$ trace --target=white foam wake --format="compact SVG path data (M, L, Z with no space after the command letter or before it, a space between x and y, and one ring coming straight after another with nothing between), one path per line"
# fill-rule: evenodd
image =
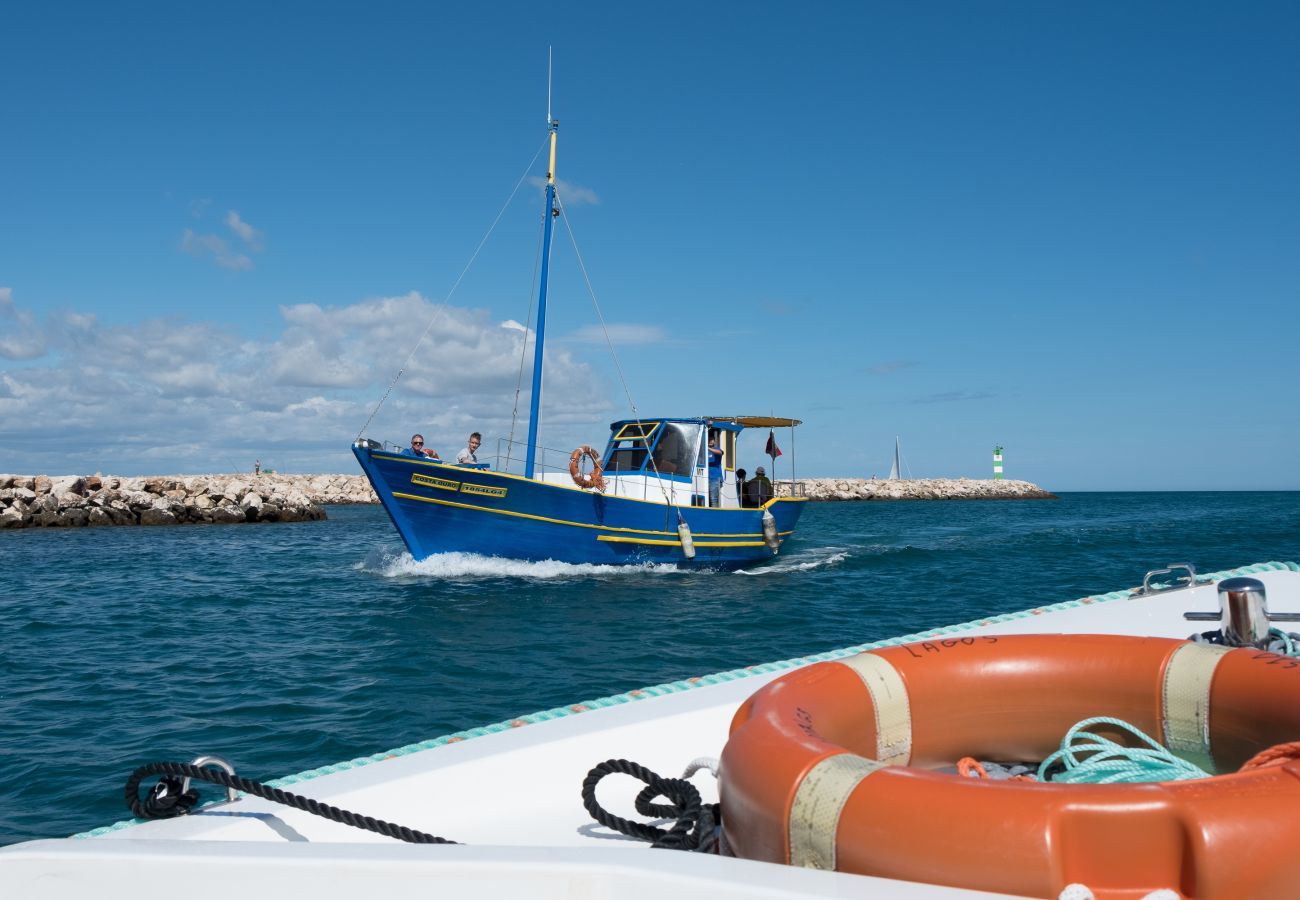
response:
M850 556L848 551L831 548L820 549L783 558L779 557L776 561L753 569L737 570L736 575L758 575L787 574L791 572L810 570L839 564Z
M417 562L407 551L396 552L378 548L371 551L363 562L357 564L355 568L387 578L431 578L443 580L502 577L546 579L677 573L681 571L675 566L664 564L616 565L588 564L571 564L552 560L533 562L485 556L470 553L454 552L433 555Z

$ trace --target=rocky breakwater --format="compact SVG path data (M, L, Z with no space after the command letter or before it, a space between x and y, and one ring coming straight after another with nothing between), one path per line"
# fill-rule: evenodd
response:
M1029 482L1013 480L947 479L851 479L821 478L817 479L802 479L797 483L802 486L803 495L813 500L995 500L1057 499L1055 495ZM791 482L779 482L775 485L777 496L791 496Z
M219 475L123 478L107 476L28 476L0 475L0 528L121 525L166 525L196 523L292 522L326 518L322 503L375 503L375 496L361 476L323 475Z

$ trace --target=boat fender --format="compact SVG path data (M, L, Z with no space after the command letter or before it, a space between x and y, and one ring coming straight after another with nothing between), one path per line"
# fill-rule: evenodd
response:
M678 531L684 557L687 559L694 559L696 552L692 535L688 524L684 520L679 522Z
M762 528L764 541L774 555L779 553L779 549L780 543L775 520L770 511L765 509L762 515Z
M726 843L737 857L1016 895L1056 897L1070 883L1087 883L1099 897L1130 897L1171 885L1198 897L1295 895L1294 847L1300 842L1300 759L1255 764L1261 747L1272 756L1300 737L1300 661L1252 648L1229 649L1167 639L1108 635L963 635L957 634L803 667L774 680L746 700L734 717L722 758L719 786ZM1058 748L1062 732L1099 709L1159 738L1163 746L1215 775L1195 780L1122 785L975 780L942 771L960 757L1038 761ZM996 835L998 853L988 852L989 835Z
M603 491L605 487L601 457L595 449L588 445L582 445L575 449L570 456L569 471L572 479L579 487ZM581 468L581 460L585 456L592 461L593 469L590 473L582 473Z

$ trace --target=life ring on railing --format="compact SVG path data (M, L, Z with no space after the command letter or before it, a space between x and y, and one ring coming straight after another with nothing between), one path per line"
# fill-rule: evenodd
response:
M721 761L719 786L726 843L738 857L1018 895L1056 897L1069 883L1083 883L1099 898L1170 888L1195 897L1294 896L1300 868L1294 850L1300 843L1300 760L1237 771L1259 750L1300 739L1300 660L1250 648L1233 649L1170 639L1096 635L1012 635L948 638L886 648L799 669L766 685L737 711ZM1210 772L1232 772L1201 780L1142 784L1081 785L971 779L934 770L966 756L999 761L1043 760L1053 752L1071 726L1090 716L1122 718Z
M569 465L569 472L573 480L579 487L604 491L605 484L600 454L589 445L581 445L571 453ZM581 461L584 455L593 462L593 470L589 473L582 473L580 465Z

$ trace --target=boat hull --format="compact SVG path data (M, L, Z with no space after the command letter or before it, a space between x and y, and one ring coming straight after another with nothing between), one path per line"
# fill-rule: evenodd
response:
M552 560L578 564L627 564L664 563L681 567L736 568L769 560L776 555L763 540L762 509L713 509L669 505L532 480L489 470L471 468L354 445L355 456L414 559L421 560L438 553L463 552L533 561ZM782 543L792 534L805 502L802 498L777 498L767 503ZM696 553L692 560L684 556L677 529L679 512L691 529Z

